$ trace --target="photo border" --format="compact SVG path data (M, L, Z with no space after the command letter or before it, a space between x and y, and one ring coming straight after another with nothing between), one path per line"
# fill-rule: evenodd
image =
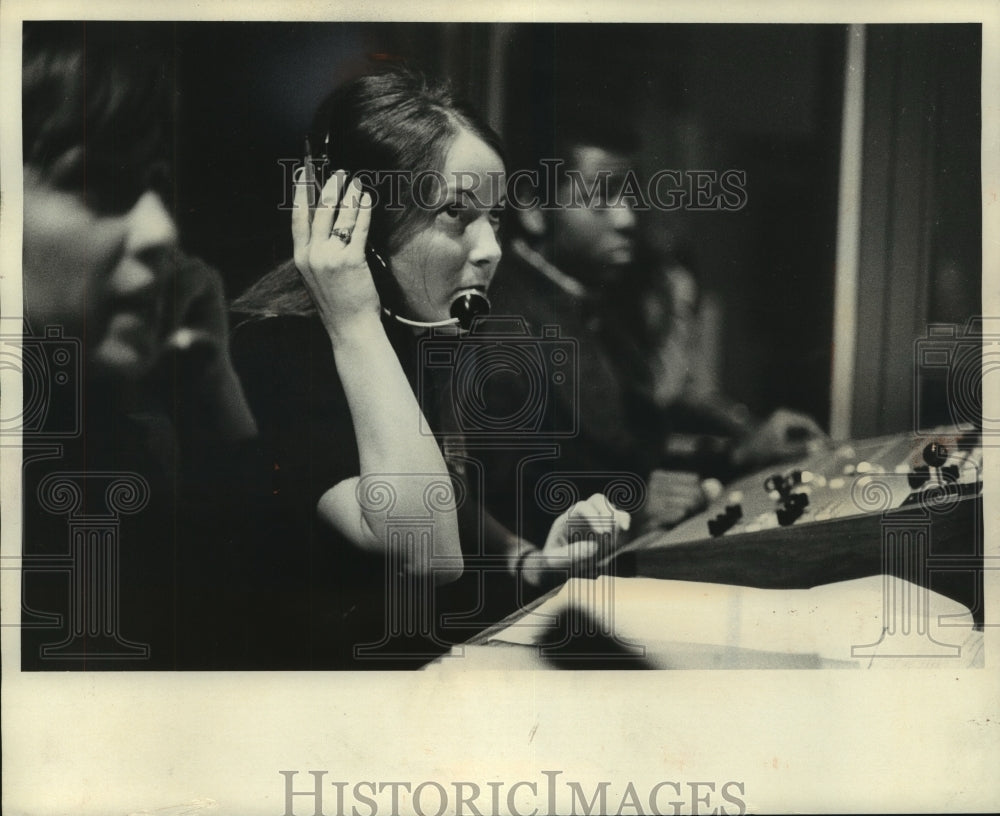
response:
M683 784L741 782L748 812L995 811L1000 805L1000 695L996 672L1000 631L986 627L986 669L974 671L866 672L797 671L337 673L20 673L18 628L20 572L8 567L20 559L19 449L2 447L2 636L3 811L7 813L155 813L284 814L286 770L296 770L305 787L309 770L327 771L326 780L438 783L541 780L546 769L590 786L608 779L619 792L630 782L641 791L667 779ZM724 4L631 2L623 9L600 1L481 4L462 19L479 21L834 22L983 22L982 100L1000 100L1000 6L993 3L852 2L829 8L819 3ZM14 1L0 6L0 104L5 113L20 107L20 20L28 18L146 19L447 21L455 18L455 4L429 1L377 7L340 2L184 2L152 5L120 2L63 3ZM18 118L0 116L0 268L0 303L5 318L19 316L22 161ZM1000 106L983 105L983 312L1000 315L995 276L1000 266L1000 204L997 199ZM984 505L988 509L1000 483L995 452L986 450ZM4 369L0 388L8 405L20 402L20 377ZM994 548L997 514L985 512L985 541ZM999 576L986 571L987 599L997 599ZM984 394L984 411L997 404L994 388ZM295 812L312 812L305 798Z

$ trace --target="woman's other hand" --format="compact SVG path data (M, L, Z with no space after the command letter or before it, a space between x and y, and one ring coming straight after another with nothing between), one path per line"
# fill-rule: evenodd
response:
M588 574L601 561L615 552L631 525L631 515L614 507L603 494L593 494L589 499L575 503L571 508L556 518L551 527L543 548L540 549L514 541L512 564L516 565L516 572L528 584L539 588L559 584L573 574Z
M603 558L613 553L631 524L630 514L614 507L603 494L597 493L586 500L578 502L554 521L541 552L546 568L575 571L579 567L599 558Z

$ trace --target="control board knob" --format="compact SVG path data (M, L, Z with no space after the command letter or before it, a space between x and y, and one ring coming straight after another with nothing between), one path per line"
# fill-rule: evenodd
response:
M741 520L743 515L742 506L737 503L730 503L726 507L723 513L718 514L713 518L708 520L708 527L710 535L714 537L721 536Z
M923 460L931 467L940 467L947 461L949 454L947 447L940 443L936 442L931 442L923 449Z
M780 526L790 526L801 514L801 510L795 507L786 505L776 510L777 520Z

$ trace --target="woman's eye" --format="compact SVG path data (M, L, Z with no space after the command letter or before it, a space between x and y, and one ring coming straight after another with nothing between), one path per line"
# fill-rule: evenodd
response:
M461 204L452 204L440 209L439 214L447 228L457 231L463 231L475 217L475 211L471 208Z
M485 218L494 230L499 230L504 212L504 207L495 207L487 211L462 204L454 204L442 208L439 212L444 222L449 228L462 231L481 218Z

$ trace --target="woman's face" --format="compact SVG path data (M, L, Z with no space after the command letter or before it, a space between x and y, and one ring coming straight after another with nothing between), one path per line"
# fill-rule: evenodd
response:
M427 322L448 320L452 301L460 291L471 289L486 292L501 256L497 233L506 195L506 183L503 164L498 154L477 136L462 129L448 149L441 173L446 186L427 195L417 197L432 208L432 220L408 240L390 258L390 269L401 291L404 303L402 317Z

